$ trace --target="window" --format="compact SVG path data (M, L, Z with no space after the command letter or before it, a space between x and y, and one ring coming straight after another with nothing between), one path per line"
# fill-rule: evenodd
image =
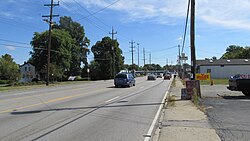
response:
M27 71L27 67L25 67L25 71Z
M25 75L23 75L23 78L25 78Z
M211 69L207 69L207 73L211 73Z
M29 67L29 71L31 71L31 67Z

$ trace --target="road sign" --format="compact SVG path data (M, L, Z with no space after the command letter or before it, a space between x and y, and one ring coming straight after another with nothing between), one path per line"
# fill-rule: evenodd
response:
M195 80L210 80L211 78L210 77L210 73L197 73L195 76Z
M180 60L188 60L188 57L186 56L182 57L181 56Z

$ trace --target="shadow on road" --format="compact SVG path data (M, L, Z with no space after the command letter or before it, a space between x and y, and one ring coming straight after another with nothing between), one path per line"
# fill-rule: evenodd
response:
M130 107L147 106L154 106L163 104L165 103L143 103L139 104L133 104L117 105L110 106L106 105L101 105L97 106L83 107L67 108L60 108L39 110L23 111L14 111L9 114L15 115L28 114L32 114L44 112L51 111L58 111L73 110L90 109L96 109L105 108L109 108L126 107ZM115 102L118 103L124 103L129 101L117 101L119 102Z

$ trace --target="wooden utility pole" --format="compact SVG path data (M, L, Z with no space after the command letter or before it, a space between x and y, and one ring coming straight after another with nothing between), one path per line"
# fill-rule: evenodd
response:
M196 62L195 47L195 0L191 0L191 14L190 29L190 39L191 55L191 80L195 80L196 68Z
M49 22L47 19L43 20L49 23L49 41L47 49L47 78L46 83L47 87L49 85L49 81L50 71L49 72L50 64L50 58L51 42L51 35L53 22L52 19L53 17L57 17L60 15L53 15L53 7L55 6L59 6L59 1L58 4L54 4L53 1L54 0L51 0L51 4L46 4L43 6L49 6L50 8L50 15L46 15L41 17L48 18L49 18Z
M145 48L143 48L143 55L144 67L145 65L145 59L146 61L145 54Z
M133 41L129 42L131 44L131 48L130 46L131 49L132 55L132 69L134 69L134 43L136 43L132 40Z
M138 67L140 67L139 61L140 57L139 52L139 45L141 44L137 43L138 49Z
M149 63L151 66L151 53L149 53Z
M112 32L108 34L112 34L112 47L113 57L112 55L113 59L113 64L112 62L113 66L112 68L114 69L112 69L113 71L113 76L114 78L116 74L115 67L115 53L114 40L114 35L118 33L116 32L114 32L113 26L112 28Z

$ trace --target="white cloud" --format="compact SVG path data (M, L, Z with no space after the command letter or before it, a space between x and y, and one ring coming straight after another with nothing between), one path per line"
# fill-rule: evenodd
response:
M109 7L109 9L125 13L125 17L121 17L124 21L125 19L129 22L143 22L152 21L156 22L160 24L176 24L178 19L185 20L188 0L137 0L130 1L132 0L122 0ZM196 0L196 21L200 22L204 22L215 26L219 26L234 29L245 29L250 30L250 0ZM95 9L106 7L117 0L87 0L81 1L83 0L76 0L81 4L89 8ZM64 2L68 2L75 3L71 0L64 0Z
M12 51L16 49L14 46L5 46L5 48Z

